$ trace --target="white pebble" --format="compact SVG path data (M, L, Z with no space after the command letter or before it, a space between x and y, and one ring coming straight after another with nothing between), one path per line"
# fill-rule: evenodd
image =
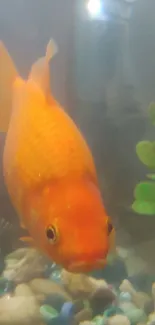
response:
M13 297L7 295L0 298L0 325L30 325L38 323L38 325L41 320L40 309L40 307L35 297L32 296L30 297L17 296Z

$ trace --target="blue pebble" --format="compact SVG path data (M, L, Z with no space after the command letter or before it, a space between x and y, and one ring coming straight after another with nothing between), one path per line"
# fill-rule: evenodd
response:
M66 318L72 318L74 315L74 304L71 302L67 302L65 303L64 303L62 307L60 312L60 316L65 319Z
M40 308L40 312L45 321L47 325L62 325L60 324L67 325L72 325L73 319L73 317L75 313L75 305L71 302L65 302L62 307L59 316L58 313L55 309L48 305L42 305Z
M131 302L132 298L131 299L131 294L128 292L121 292L119 298L120 301L123 302Z

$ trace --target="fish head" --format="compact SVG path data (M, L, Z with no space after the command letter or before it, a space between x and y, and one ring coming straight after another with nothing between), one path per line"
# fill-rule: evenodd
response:
M51 206L46 221L45 233L46 249L49 255L56 263L60 264L69 271L78 273L79 272L87 272L96 269L100 269L104 267L106 263L106 259L109 247L109 232L111 232L111 225L105 211L99 191L94 184L84 182L72 182L68 185L65 184L57 187L52 193Z

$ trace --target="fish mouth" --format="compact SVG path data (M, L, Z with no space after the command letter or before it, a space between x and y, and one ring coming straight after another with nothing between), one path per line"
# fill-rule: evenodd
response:
M88 272L99 269L103 269L106 264L106 260L104 259L98 259L94 261L90 263L91 262L83 261L79 261L73 262L67 266L67 269L69 272L78 273Z

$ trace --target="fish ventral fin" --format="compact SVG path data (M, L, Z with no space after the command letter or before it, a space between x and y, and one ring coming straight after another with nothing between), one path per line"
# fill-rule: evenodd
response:
M38 59L32 66L29 76L29 80L33 81L41 90L45 96L47 98L50 94L50 72L49 65L50 61L55 55L58 51L58 48L56 44L52 38L47 45L45 56Z
M20 226L22 229L26 229L25 225L24 225L23 221L20 221Z
M20 237L20 241L24 242L25 243L26 243L31 246L35 246L33 238L26 236L22 236L24 237Z
M7 132L9 124L12 111L12 107L13 89L13 85L15 80L18 75L18 73L14 63L7 50L2 41L0 41L0 132Z

